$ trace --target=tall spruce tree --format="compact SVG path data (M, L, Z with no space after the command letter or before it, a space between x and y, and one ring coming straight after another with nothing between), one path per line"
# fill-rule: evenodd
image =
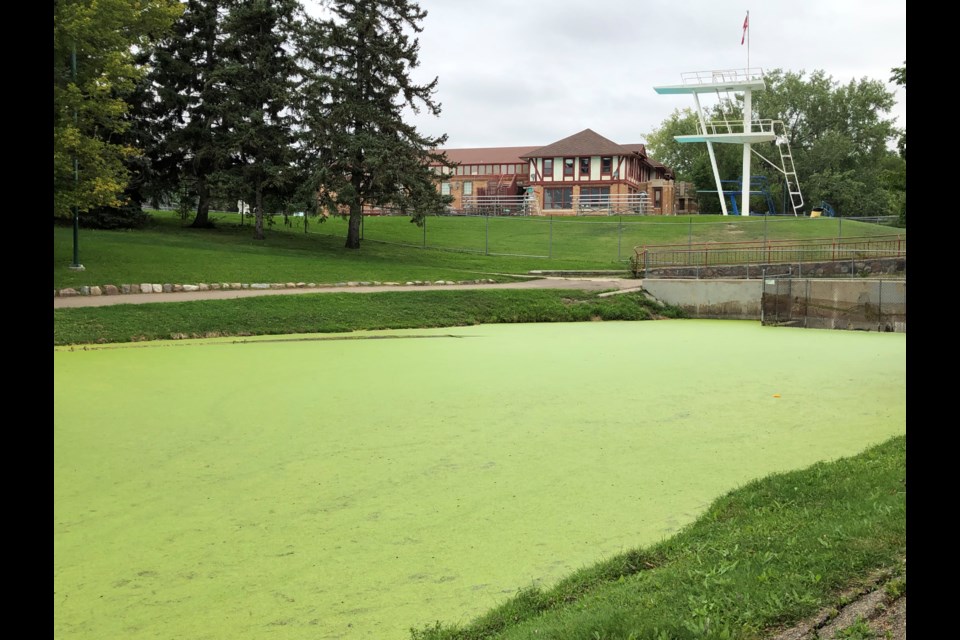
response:
M232 167L248 190L243 199L254 203L255 239L263 239L264 194L283 196L295 190L294 116L291 107L300 78L296 47L303 18L302 8L297 0L245 0L231 5L224 24L225 36L222 47L223 76L225 83L223 110L229 131L228 142L238 161Z
M155 48L152 62L151 83L156 92L150 113L156 144L151 151L151 159L157 178L162 180L169 191L178 191L185 187L198 199L196 213L191 227L206 227L210 225L209 214L212 187L217 173L229 167L232 160L224 111L225 94L228 88L225 82L222 55L224 37L223 24L229 4L228 0L186 0L183 16L174 26L172 34Z
M446 141L446 136L428 137L402 119L405 107L417 112L424 107L432 116L440 114L440 106L433 98L438 79L419 85L410 78L411 70L419 66L419 43L416 36L427 13L411 0L334 0L327 6L331 17L313 22L306 51L311 53L312 63L304 90L303 116L306 129L305 148L316 160L315 175L319 204L331 214L349 217L346 248L360 248L360 224L364 205L395 206L419 224L425 214L442 209L445 198L438 193L429 161L445 162L444 155L435 150Z

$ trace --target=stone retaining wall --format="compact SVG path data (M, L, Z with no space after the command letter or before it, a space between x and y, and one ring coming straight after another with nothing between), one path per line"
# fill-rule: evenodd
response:
M497 282L488 278L464 281L411 281L401 282L355 281L322 284L301 282L273 283L199 283L195 284L151 283L92 286L85 286L74 288L54 289L54 297L98 296L134 294L157 294L189 291L260 289L326 288L333 287L385 286L450 285L477 284L492 284Z

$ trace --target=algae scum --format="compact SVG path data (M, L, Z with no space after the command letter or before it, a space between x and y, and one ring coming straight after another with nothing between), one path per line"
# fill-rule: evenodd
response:
M338 339L328 336L151 343L96 349L55 349L54 633L58 639L147 638L405 638L411 625L465 622L531 584L550 584L572 571L630 548L661 540L693 520L715 497L756 477L847 455L905 431L906 335L769 328L749 322L683 321L488 326L370 333L376 337L433 337L437 339Z

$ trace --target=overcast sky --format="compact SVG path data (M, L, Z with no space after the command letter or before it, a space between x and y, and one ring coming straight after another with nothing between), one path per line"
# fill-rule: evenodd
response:
M906 91L889 82L890 70L906 61L906 8L904 0L751 0L750 4L725 0L681 0L661 2L638 0L419 0L419 5L428 11L419 39L421 60L413 75L420 82L438 77L437 99L443 108L440 116L412 116L412 122L426 135L448 134L447 148L546 145L588 128L620 144L640 143L676 109L695 106L691 95L660 96L653 87L680 83L683 72L744 68L749 67L797 72L822 70L842 85L864 77L885 82L898 101L890 116L906 127ZM740 44L747 10L751 19L747 43Z

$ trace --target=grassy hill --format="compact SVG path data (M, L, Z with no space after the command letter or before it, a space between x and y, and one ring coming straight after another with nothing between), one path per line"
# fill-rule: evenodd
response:
M687 216L663 217L494 218L429 217L421 228L404 217L365 217L362 248L351 252L343 248L347 224L338 218L319 223L315 219L291 218L288 227L280 216L267 230L264 241L253 240L249 221L241 228L237 214L215 214L216 229L189 229L173 212L154 212L148 229L132 231L79 230L79 261L86 271L69 270L73 257L72 228L54 226L54 288L130 283L259 282L307 282L439 280L501 279L535 270L626 270L635 246L773 239L854 237L902 234L906 231L871 222L828 218Z

